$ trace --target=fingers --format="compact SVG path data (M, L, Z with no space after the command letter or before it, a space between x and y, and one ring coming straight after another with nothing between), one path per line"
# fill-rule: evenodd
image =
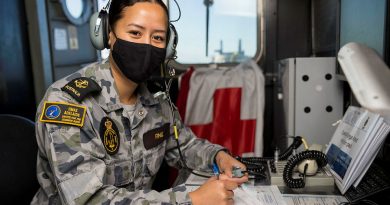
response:
M238 185L236 182L230 181L223 181L224 185L224 187L226 190L230 190L230 191L235 189L239 186Z
M245 175L245 176L238 178L231 178L227 179L227 180L240 184L247 182L249 180L248 176Z
M222 172L230 178L232 178L232 170L230 169L226 169Z
M234 192L230 190L229 189L226 193L226 198L229 199L233 199L234 195Z
M206 181L209 182L217 180L217 177L216 176L213 176L211 177Z
M249 180L248 175L243 175L245 176L237 178L231 177L229 177L225 174L221 174L219 177L220 180L232 181L233 182L240 184L247 182Z
M230 190L227 190L223 192L220 192L221 196L220 194L221 199L226 201L233 200L234 198L234 192Z
M226 194L225 201L226 199L226 204L231 205L235 204L234 203L234 192L232 191L228 191L224 194Z

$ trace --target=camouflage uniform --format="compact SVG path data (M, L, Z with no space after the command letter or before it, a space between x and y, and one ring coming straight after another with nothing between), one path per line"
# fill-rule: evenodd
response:
M36 135L39 147L37 169L37 176L41 187L30 204L187 204L191 203L186 187L182 185L160 192L155 191L150 189L154 178L164 158L170 166L178 166L181 162L174 137L171 136L153 148L146 149L142 138L147 131L160 127L166 123L170 123L170 133L173 133L171 114L168 103L164 100L156 99L148 92L145 85L140 84L138 88L138 100L135 106L134 119L130 122L119 100L113 77L108 64L92 64L69 76L54 83L47 91L37 110ZM211 170L214 157L223 147L212 144L205 140L197 139L190 129L179 123L179 143L188 168L206 171ZM86 113L83 125L79 127L56 123L47 123L39 121L44 108L44 101L51 102L64 102L76 105L86 105ZM93 79L102 89L99 94L86 96L80 103L67 93L61 90L69 81L79 77L87 77ZM104 117L109 117L117 127L119 134L120 145L116 154L108 154L102 142L99 127Z

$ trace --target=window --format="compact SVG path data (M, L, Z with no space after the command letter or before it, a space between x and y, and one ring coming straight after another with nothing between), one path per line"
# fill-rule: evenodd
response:
M181 11L181 17L179 21L173 23L178 33L179 39L177 50L177 62L183 64L197 64L220 63L237 63L249 58L257 58L260 52L258 47L261 37L259 31L259 27L258 8L260 8L261 0L194 0L190 1L178 1ZM179 11L173 0L169 0L170 17L171 21L177 19L179 15ZM207 21L207 4L208 4L209 16Z
M82 25L88 21L91 14L91 10L92 4L90 1L84 0L60 0L64 13L68 20L72 23L76 25Z
M65 3L69 11L69 12L72 16L73 17L77 19L78 18L81 16L84 9L84 2L81 0L66 0Z

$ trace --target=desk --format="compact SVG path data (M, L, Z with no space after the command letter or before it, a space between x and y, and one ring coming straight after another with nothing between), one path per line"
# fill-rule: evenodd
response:
M235 195L234 201L236 205L242 205L259 204L254 202L256 200L262 204L269 205L324 205L333 204L337 205L348 200L341 196L336 186L330 187L308 187L300 189L291 189L287 187L281 187L265 185L260 184L251 179L244 187L239 188L234 191ZM195 190L207 180L207 178L197 176L193 174L189 174L189 175L184 183L188 186L190 190Z

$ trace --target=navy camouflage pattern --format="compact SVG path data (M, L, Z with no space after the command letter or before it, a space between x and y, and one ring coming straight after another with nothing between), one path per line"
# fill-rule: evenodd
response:
M140 84L137 89L138 100L135 106L134 119L130 122L119 99L112 74L108 63L94 63L56 82L49 87L42 101L38 106L36 118L36 137L39 148L37 160L37 176L41 187L36 194L31 203L40 205L49 204L185 204L192 204L184 184L161 192L151 190L151 186L164 158L170 166L180 167L180 160L174 137L171 136L160 144L148 150L144 148L143 135L149 130L160 127L166 123L170 123L170 133L173 134L172 121L173 121L168 102L162 99L155 99L149 92L144 84ZM188 167L195 170L210 171L216 153L225 148L210 143L206 140L197 138L189 128L179 122L179 138L180 146ZM86 115L82 127L61 124L40 122L44 101L53 102L63 102L87 107ZM61 90L69 81L80 77L87 77L92 79L100 85L102 90L99 94L87 96L80 104L67 93ZM120 144L118 152L112 155L107 153L100 137L99 128L101 121L105 117L110 117L118 128Z

